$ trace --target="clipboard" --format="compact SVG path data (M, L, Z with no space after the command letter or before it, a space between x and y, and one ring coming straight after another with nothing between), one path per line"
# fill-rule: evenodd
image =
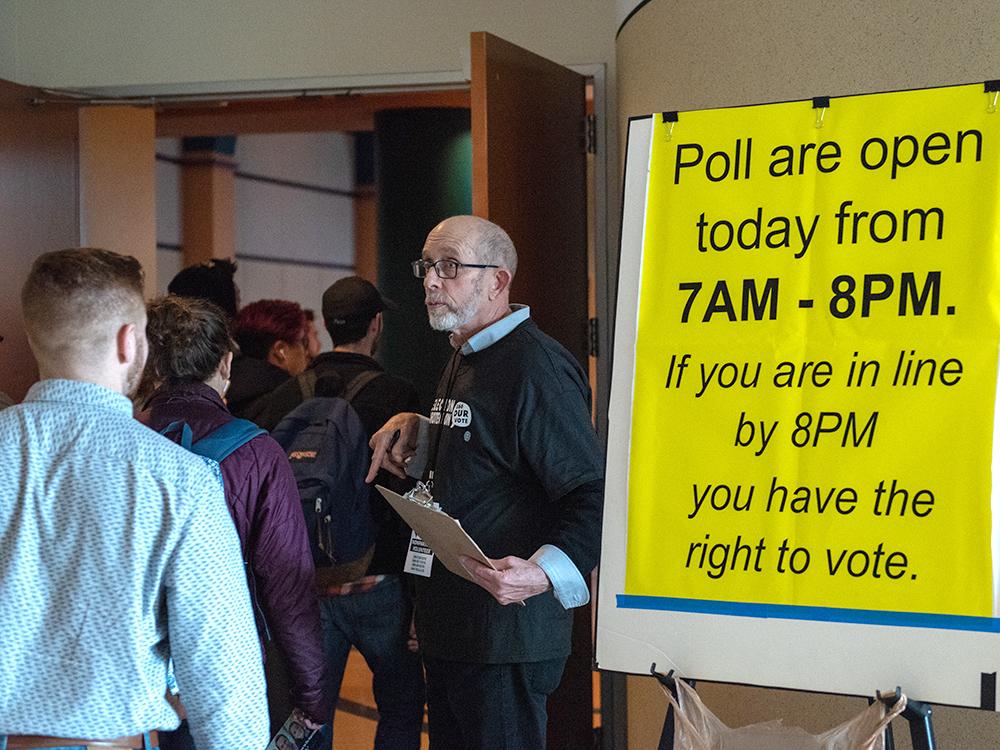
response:
M406 522L433 551L435 555L449 571L471 582L477 583L459 561L459 556L463 555L471 558L490 568L496 569L477 544L462 527L459 521L444 512L408 499L381 485L375 485L379 491Z

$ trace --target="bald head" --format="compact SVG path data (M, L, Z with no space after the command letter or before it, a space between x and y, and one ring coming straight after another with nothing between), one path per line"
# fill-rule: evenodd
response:
M43 371L75 370L110 357L115 348L117 335L122 327L130 324L144 329L143 273L139 262L134 258L95 248L76 248L44 254L36 260L22 289L21 298L23 315L30 345Z
M422 256L426 273L422 274L428 316L432 329L450 332L452 344L458 346L472 335L508 314L510 289L517 262L515 247L506 232L492 222L473 216L455 216L441 222L431 230L424 245ZM443 261L451 262L439 271L439 264Z
M459 215L444 220L432 229L428 237L428 241L435 239L452 243L465 248L471 258L480 263L496 265L509 271L512 278L516 273L517 261L516 249L508 234L499 226L487 220L472 215Z

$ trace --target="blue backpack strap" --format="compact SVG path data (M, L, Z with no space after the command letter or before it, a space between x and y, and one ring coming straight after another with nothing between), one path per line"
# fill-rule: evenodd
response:
M257 436L267 434L266 430L247 420L241 419L233 419L189 446L192 452L220 463L235 451ZM184 427L188 429L186 423Z
M186 422L174 421L169 424L158 433L168 438L173 433L180 430L181 434L181 439L179 443L182 447L188 450L192 450L192 432L190 427Z
M203 459L219 483L220 488L226 489L220 466L221 462L235 451L259 435L267 434L266 430L247 420L236 418L218 428L192 444L192 430L186 422L176 421L170 424L159 433L167 437L180 429L181 435L180 445ZM258 629L267 642L271 640L270 632L263 610L258 601L255 579L250 561L244 559L244 565ZM168 675L168 684L173 675Z

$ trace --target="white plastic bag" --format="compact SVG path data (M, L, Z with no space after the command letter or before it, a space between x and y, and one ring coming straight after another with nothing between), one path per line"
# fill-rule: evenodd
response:
M902 695L888 711L882 701L876 701L856 717L819 735L813 735L798 727L786 727L778 720L734 728L728 727L703 704L696 691L680 678L675 680L678 695L677 701L664 686L664 690L675 713L674 750L884 750L884 728L906 708L906 696Z

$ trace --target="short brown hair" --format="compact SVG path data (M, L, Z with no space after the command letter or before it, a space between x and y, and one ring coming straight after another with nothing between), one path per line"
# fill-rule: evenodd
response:
M143 307L143 273L141 265L135 258L96 248L85 248L59 250L44 254L36 259L21 291L21 304L28 335L36 354L47 356L80 353L99 345L115 334L117 326L124 322L141 322Z
M211 377L226 354L238 350L230 334L228 318L221 308L205 300L169 295L153 301L148 307L146 333L149 345L146 375L156 381L176 384L206 381Z

